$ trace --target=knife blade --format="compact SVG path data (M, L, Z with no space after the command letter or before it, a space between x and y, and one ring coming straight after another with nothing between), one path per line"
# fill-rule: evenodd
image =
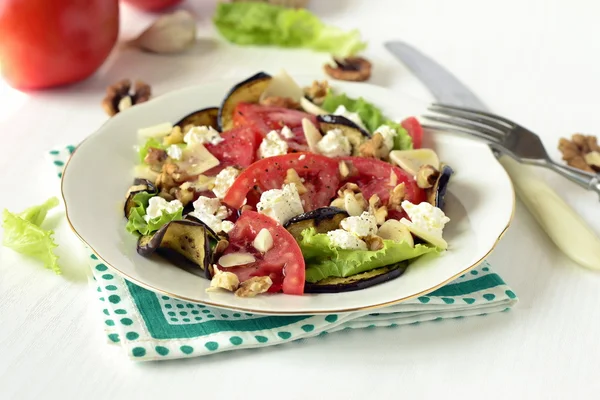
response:
M557 247L572 260L582 266L592 269L600 269L600 240L588 224L543 180L538 177L527 167L520 164L508 156L495 153L501 163L511 178L517 194L534 218ZM391 41L384 43L385 48L411 70L416 77L427 87L438 102L479 109L483 111L489 110L484 103L464 84L445 68L429 57L408 44L400 41Z

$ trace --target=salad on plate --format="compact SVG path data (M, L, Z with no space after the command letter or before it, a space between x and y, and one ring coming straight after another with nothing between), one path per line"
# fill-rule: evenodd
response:
M169 122L138 129L139 144L133 184L127 192L124 208L127 231L138 236L137 253L146 257L158 255L181 267L210 279L209 291L230 291L241 297L251 297L264 293L299 295L307 293L334 293L363 289L400 277L410 262L427 253L439 254L449 247L443 236L444 226L450 221L443 211L445 194L453 169L441 162L434 150L422 148L423 131L417 119L411 116L396 121L388 118L373 104L362 98L351 98L332 89L326 81L314 81L310 87L301 88L284 70L274 76L261 72L235 85L219 106L195 111L175 123Z

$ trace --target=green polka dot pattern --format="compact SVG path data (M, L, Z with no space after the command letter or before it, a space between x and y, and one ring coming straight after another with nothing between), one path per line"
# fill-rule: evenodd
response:
M345 330L359 328L373 329L377 327L397 327L401 325L415 325L415 329L426 329L417 327L422 321L441 321L449 316L433 315L423 319L413 318L395 320L383 309L373 313L364 315L365 321L355 323L345 315L331 314L311 316L277 326L267 326L287 317L272 317L232 311L181 301L165 295L155 295L145 291L146 301L142 302L136 297L142 289L134 290L118 276L108 272L108 267L90 255L91 267L98 282L94 287L106 301L101 309L104 315L104 324L109 341L126 347L131 359L166 359L198 356L232 349L283 344L309 337L327 335L327 327L331 325L336 330ZM487 289L468 292L461 296L449 291L443 293L444 286L439 293L433 292L410 301L413 306L426 305L430 310L435 306L442 310L446 306L466 308L473 304L480 305L482 316L487 314L485 307L502 299L511 300L516 298L516 294L505 286L496 289L490 285ZM162 329L174 332L203 332L193 337L187 336L160 337L152 336L157 332L154 326L148 324L147 313L152 311L156 313L151 317L162 324ZM494 274L487 266L470 271L452 284L466 285ZM153 301L159 306L150 311L146 308ZM452 318L461 319L460 313L453 313ZM249 326L253 328L237 329Z

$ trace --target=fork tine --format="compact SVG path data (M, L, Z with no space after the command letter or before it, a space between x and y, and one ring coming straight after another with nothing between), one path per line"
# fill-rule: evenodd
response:
M510 128L514 128L518 126L516 123L512 121L494 114L474 109L439 103L433 103L432 107L449 110L453 110L458 112L462 112L466 114L475 115L489 119L498 123L502 122Z
M469 136L473 136L483 140L484 141L491 144L498 144L498 142L490 137L479 132L461 128L453 126L451 127L437 125L423 124L421 126L426 129L435 130L445 132L456 133Z
M456 127L468 130L472 132L478 132L482 136L492 141L498 142L503 138L503 134L495 131L489 128L472 122L468 120L463 120L456 118L449 118L426 115L421 116L427 120L449 125L453 127Z
M455 118L458 118L463 121L471 122L475 122L485 127L492 128L498 131L502 135L508 134L511 128L486 118L477 116L477 115L466 112L450 109L441 108L434 106L430 106L428 110L436 113L448 116Z

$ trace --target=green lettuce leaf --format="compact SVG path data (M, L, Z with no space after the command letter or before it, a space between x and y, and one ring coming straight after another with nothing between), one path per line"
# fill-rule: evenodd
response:
M144 217L146 214L146 210L149 204L149 199L156 195L146 192L139 192L132 198L136 206L132 208L126 226L127 231L134 234L148 235L158 230L165 224L174 220L180 220L183 218L182 213L184 208L180 208L176 213L169 213L163 212L162 216L149 220L147 223Z
M327 234L318 234L313 227L302 231L302 239L299 244L306 262L306 281L312 283L331 277L346 277L403 261L413 259L427 253L439 252L434 246L419 244L412 247L404 241L400 243L389 240L384 240L384 248L376 251L346 250L333 247Z
M31 207L18 214L13 213L5 209L3 212L3 221L2 225L4 230L3 245L10 248L19 253L33 257L43 262L45 267L52 270L57 274L62 273L58 264L58 257L53 250L57 247L53 237L54 232L51 230L45 230L40 227L46 217L49 210L55 207L59 204L58 198L52 197L43 204Z
M338 57L347 57L353 55L366 48L366 43L361 40L358 30L346 31L339 28L326 25L316 16L305 9L295 9L259 2L235 2L231 3L219 2L213 21L220 34L228 40L239 45L249 45L276 46L292 48L308 48L316 51L329 52Z
M145 158L150 148L154 148L158 149L165 150L166 148L162 143L155 138L149 138L142 147L140 147L138 151L140 163L144 163Z
M397 133L394 142L394 150L405 150L413 148L412 140L408 133L400 124L389 119L384 116L379 108L368 102L364 98L360 97L356 99L351 98L344 94L335 94L330 90L325 98L321 107L327 112L332 113L341 105L351 112L354 112L358 114L368 130L372 133L381 125L387 125L395 129Z

